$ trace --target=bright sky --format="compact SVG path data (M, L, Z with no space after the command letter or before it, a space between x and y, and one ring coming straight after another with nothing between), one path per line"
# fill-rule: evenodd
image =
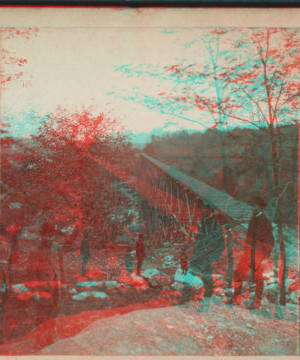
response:
M132 87L140 86L140 91L149 95L155 95L163 91L162 84L159 79L129 78L114 70L115 66L126 64L140 65L145 64L155 65L160 64L171 65L179 62L184 58L196 63L205 51L194 47L183 46L191 36L185 31L174 32L170 29L158 28L134 28L126 27L86 28L72 27L70 28L39 28L39 33L27 40L16 38L3 41L4 49L14 52L18 55L27 59L27 64L22 68L23 74L22 78L7 85L2 94L2 108L5 114L9 115L15 134L22 135L33 132L36 127L33 120L29 120L28 113L34 113L43 114L54 111L57 106L69 107L70 111L77 106L92 106L99 112L108 112L122 121L126 129L136 132L148 132L155 128L164 127L164 122L171 118L156 112L151 111L133 101L129 102L107 94L113 92L117 93L123 91L130 94ZM185 127L194 128L193 123L181 122L177 128ZM17 71L15 67L6 71ZM202 130L202 126L197 127Z

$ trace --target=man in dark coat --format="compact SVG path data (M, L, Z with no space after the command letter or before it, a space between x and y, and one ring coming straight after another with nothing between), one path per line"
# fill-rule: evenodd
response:
M234 278L236 285L233 301L237 302L237 299L241 293L243 281L249 280L250 275L250 271L252 271L252 280L255 285L255 304L249 304L253 308L257 308L260 306L262 298L264 286L262 262L264 259L268 259L274 247L275 242L272 231L272 225L264 213L264 211L266 204L261 197L255 197L253 203L253 214L249 222L244 254L243 254L235 271Z
M90 248L88 238L88 234L84 233L84 238L81 244L80 253L82 261L82 270L81 272L82 276L85 276L86 268L88 261L89 260L91 256L90 252Z
M223 229L221 224L222 220L219 216L216 211L213 211L207 206L203 217L201 221L198 225L198 229L197 240L194 249L194 255L192 260L189 265L195 274L200 270L205 289L205 293L203 301L203 311L207 311L210 307L210 303L213 291L212 264L218 262L225 247L225 240L223 236Z
M137 275L141 275L141 270L142 264L146 255L145 250L144 237L144 233L139 232L141 233L137 234L136 247L137 266Z

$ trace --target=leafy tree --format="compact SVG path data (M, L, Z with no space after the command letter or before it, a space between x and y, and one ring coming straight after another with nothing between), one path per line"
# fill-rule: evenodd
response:
M285 289L285 281L287 273L285 247L283 236L283 216L278 202L287 188L293 182L287 183L282 182L282 173L283 139L281 131L281 125L297 121L299 94L298 65L299 61L299 50L298 29L255 29L247 32L247 38L243 44L247 58L239 67L239 71L228 80L236 84L236 93L238 97L244 95L244 105L248 105L252 112L253 123L258 127L267 127L269 135L268 144L271 150L271 159L273 178L271 190L275 201L274 218L278 225L279 242L283 266L283 270L281 282L280 303L284 306L286 302Z

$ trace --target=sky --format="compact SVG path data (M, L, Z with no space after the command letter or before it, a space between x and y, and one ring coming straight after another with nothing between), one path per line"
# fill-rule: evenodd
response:
M3 40L3 48L19 56L27 59L27 63L22 68L23 74L21 78L6 85L2 92L2 112L12 125L10 130L16 135L25 136L36 131L38 124L35 115L42 115L54 111L59 106L67 107L71 113L76 108L92 106L95 112L101 112L108 113L121 121L125 129L136 133L143 132L147 133L154 129L163 128L166 120L171 120L169 116L152 111L134 101L128 101L118 98L117 93L130 94L133 88L139 88L140 92L154 96L163 90L163 85L159 79L129 78L114 69L124 64L141 65L171 65L179 62L183 59L193 62L201 60L205 51L198 46L190 47L188 42L192 36L185 30L143 27L139 28L122 27L86 28L82 27L56 28L39 28L38 34L27 39L19 38ZM198 126L181 120L178 124L168 127L169 131L184 128L189 128L203 130L203 126ZM16 65L12 66L7 65L4 71L13 73L17 70ZM193 116L199 117L199 114L189 114Z

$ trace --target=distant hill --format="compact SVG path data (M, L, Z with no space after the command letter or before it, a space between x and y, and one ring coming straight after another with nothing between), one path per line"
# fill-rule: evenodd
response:
M230 131L225 135L227 168L223 171L221 144L221 136L225 136L219 130L209 130L204 133L182 131L164 135L151 137L151 142L145 146L144 152L149 155L177 169L222 191L226 191L240 201L249 201L252 196L259 194L263 196L271 207L275 207L276 195L274 186L270 138L267 129L255 129L237 128ZM279 201L284 222L290 224L297 224L298 174L298 125L280 127L280 139L277 135L276 143L281 144L281 149L278 153L280 160L279 164L280 180L280 191L282 195ZM227 189L223 189L223 176L226 171L229 180Z

